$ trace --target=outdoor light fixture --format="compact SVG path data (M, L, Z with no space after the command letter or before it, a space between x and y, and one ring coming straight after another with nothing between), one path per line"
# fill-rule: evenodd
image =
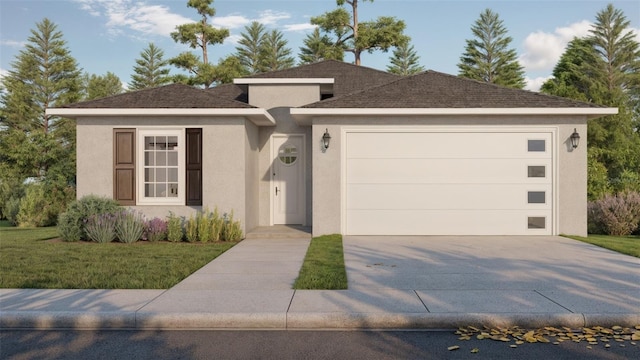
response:
M577 148L579 144L580 136L576 128L574 128L574 132L571 134L570 139L572 147L575 149Z
M324 135L323 133L322 139L323 145L325 150L328 149L330 143L331 137L329 133L328 134L328 129L326 129Z

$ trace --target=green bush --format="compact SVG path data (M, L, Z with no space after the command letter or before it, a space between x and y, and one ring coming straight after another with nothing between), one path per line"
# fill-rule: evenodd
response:
M196 219L198 231L198 237L199 241L205 243L210 241L212 236L211 231L211 215L208 210L200 212L200 210L196 215Z
M167 240L173 242L178 242L182 241L183 237L182 219L174 214L175 213L170 212L167 223Z
M145 228L145 220L143 215L138 212L125 210L115 215L115 232L118 240L123 243L134 243L141 239Z
M211 240L214 241L220 241L221 237L222 229L224 224L224 220L220 216L217 207L214 210L214 211L210 217L211 227Z
M85 230L89 239L99 243L111 243L116 237L116 233L115 229L116 223L116 215L108 213L105 214L93 215L89 217L85 226Z
M225 213L223 216L224 223L222 229L222 234L221 236L223 241L237 241L241 240L243 236L241 228L239 221L234 221L233 215L233 211L229 214Z
M198 231L197 216L195 219L192 214L186 222L185 229L186 240L189 242L193 242L197 241L198 237Z
M90 216L109 213L114 214L120 211L121 209L117 202L111 199L94 195L87 195L78 200L74 201L67 206L66 212L61 214L58 218L58 229L63 240L66 241L78 241L82 239L87 239L85 228L86 221Z
M3 213L4 217L14 226L18 226L18 215L20 208L21 197L10 197L6 202L4 206Z
M27 187L25 196L20 201L20 209L17 218L18 225L22 227L40 227L50 225L52 224L50 220L51 216L49 212L46 194L43 184L32 184Z

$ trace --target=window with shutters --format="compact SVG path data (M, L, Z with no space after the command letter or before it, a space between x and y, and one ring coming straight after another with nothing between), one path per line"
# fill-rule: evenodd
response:
M198 206L202 205L202 128L172 129L138 128L140 129L114 129L114 198L122 205L179 205Z

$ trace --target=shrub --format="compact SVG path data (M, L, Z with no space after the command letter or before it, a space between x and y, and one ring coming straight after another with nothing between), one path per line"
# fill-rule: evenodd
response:
M205 243L210 241L212 236L211 231L211 217L207 208L205 211L199 212L196 215L198 238L201 242Z
M189 242L193 242L197 241L198 231L197 220L198 219L193 217L193 213L186 222L185 229L186 240Z
M64 241L78 241L82 239L88 239L84 227L88 218L93 215L103 214L108 213L115 214L121 209L117 202L111 199L94 195L87 195L78 200L74 201L67 206L66 212L61 214L58 218L58 229L61 236Z
M3 214L10 223L14 226L18 226L18 219L17 217L20 209L20 205L21 199L18 197L12 197L6 201L5 206L4 204Z
M242 239L242 232L239 221L234 221L233 216L233 211L229 214L225 213L223 216L224 223L222 229L222 241L238 241Z
M115 229L116 223L116 215L108 213L103 214L93 215L88 218L85 226L85 230L87 235L90 240L100 243L111 243L116 237L116 233Z
M167 221L157 218L155 218L150 220L145 223L145 230L143 235L143 239L153 242L161 241L167 239Z
M116 235L119 241L125 243L133 243L141 239L144 231L145 221L143 216L141 213L134 211L122 211L116 215L116 221L115 225Z
M48 211L46 210L47 206L47 200L45 196L45 190L43 185L39 184L32 184L27 187L25 196L20 201L20 209L17 218L18 225L22 227L38 227L50 225Z
M224 220L220 217L217 207L214 210L214 211L210 217L210 221L211 225L210 227L211 231L211 240L214 241L219 241L221 240L221 236L222 230L224 224Z
M640 224L640 193L636 192L626 192L615 195L607 195L602 199L589 203L588 210L588 214L589 230L598 233L602 233L619 236L628 235L637 230Z
M170 211L169 217L167 223L167 237L168 241L174 242L178 242L182 241L183 237L182 219L171 212Z

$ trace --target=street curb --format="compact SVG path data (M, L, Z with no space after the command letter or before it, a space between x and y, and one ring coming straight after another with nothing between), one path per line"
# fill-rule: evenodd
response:
M597 326L633 326L640 325L640 313L628 314L531 313L338 313L187 313L101 312L68 312L9 311L0 313L0 329L26 329L41 330L54 329L95 330L99 329L112 330L150 329L167 330L222 329L317 330L321 329L342 330L375 329L386 330L453 329L464 326L471 326L539 328L547 326L563 326L574 328Z

